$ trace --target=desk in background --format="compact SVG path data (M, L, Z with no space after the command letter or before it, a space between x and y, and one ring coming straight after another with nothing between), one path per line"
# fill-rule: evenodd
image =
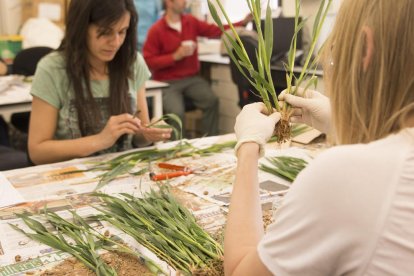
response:
M12 76L6 76L0 77L0 113L7 122L10 122L10 118L13 113L26 112L31 110L32 97L30 94L30 83L24 82L23 77L11 75Z
M210 54L200 55L199 54L199 58L200 62L208 63L225 65L229 65L230 63L230 57L228 56L224 56L220 54L214 54L208 53ZM277 71L285 73L286 72L282 65L271 65L271 70ZM309 74L314 74L319 77L323 77L323 70L308 70ZM295 66L293 72L297 74L301 73L303 69L301 66Z
M163 113L162 89L167 87L170 85L166 83L153 80L148 80L145 85L146 87L146 96L152 98L153 117L158 118L162 117Z
M21 76L10 76L0 77L0 113L8 123L10 120L11 114L21 112L31 111L31 105L32 97L30 94L30 83L23 82ZM162 88L168 87L167 83L160 82L152 80L148 80L146 83L146 96L152 99L153 112L153 116L158 118L163 115L162 96Z

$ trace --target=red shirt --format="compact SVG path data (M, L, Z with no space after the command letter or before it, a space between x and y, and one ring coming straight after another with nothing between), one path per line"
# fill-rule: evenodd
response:
M153 79L161 81L175 80L197 75L200 67L197 48L192 55L175 62L173 58L173 54L180 46L182 41L187 40L193 40L196 44L198 36L213 38L219 37L222 33L219 27L214 24L209 24L196 18L190 14L181 15L181 33L170 27L166 21L165 16L159 20L149 29L146 40L144 44L143 51L144 58L153 75ZM243 25L239 22L233 25L237 26Z

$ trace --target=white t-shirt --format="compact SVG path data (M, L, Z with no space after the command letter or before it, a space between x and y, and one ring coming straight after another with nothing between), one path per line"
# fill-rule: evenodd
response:
M182 29L182 25L181 21L173 22L167 20L167 22L168 26L180 33L181 33Z
M414 127L371 143L341 146L330 149L320 155L304 170L300 173L286 196L282 205L275 214L275 223L268 228L265 236L258 246L258 254L265 265L274 275L414 275Z

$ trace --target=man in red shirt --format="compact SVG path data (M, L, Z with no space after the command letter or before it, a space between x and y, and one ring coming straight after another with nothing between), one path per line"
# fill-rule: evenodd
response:
M218 99L211 90L209 83L198 75L200 67L196 45L198 36L207 37L220 37L222 32L216 25L207 23L198 19L191 15L183 13L186 7L186 0L164 0L166 9L164 16L159 20L149 29L143 49L143 54L146 62L153 74L153 79L169 83L169 87L163 91L163 104L165 113L173 113L179 116L183 123L185 110L184 97L190 100L195 106L203 111L203 116L201 129L204 135L218 135ZM241 21L234 24L236 26L245 26L253 17L249 14Z

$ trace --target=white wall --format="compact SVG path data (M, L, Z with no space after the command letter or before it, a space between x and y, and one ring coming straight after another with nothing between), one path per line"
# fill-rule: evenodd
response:
M327 38L331 30L335 20L337 13L342 2L342 0L333 0L330 9L328 13L321 31L317 46L319 48ZM308 18L306 26L308 30L312 30L314 19L315 14L316 14L319 7L320 1L318 0L302 0L301 5L301 16L304 18ZM283 16L295 16L295 0L283 0L282 4Z
M20 0L0 0L0 35L6 35L17 34L20 27L21 21L21 14L22 8Z
M232 22L240 21L250 12L246 0L220 0L226 11L229 17ZM198 2L201 8L202 12L207 18L207 22L214 22L209 13L207 2L207 0L192 0L192 3ZM270 0L270 5L272 9L277 9L279 0ZM268 0L261 0L261 4L264 10ZM212 0L212 2L216 7L219 10L215 0Z

